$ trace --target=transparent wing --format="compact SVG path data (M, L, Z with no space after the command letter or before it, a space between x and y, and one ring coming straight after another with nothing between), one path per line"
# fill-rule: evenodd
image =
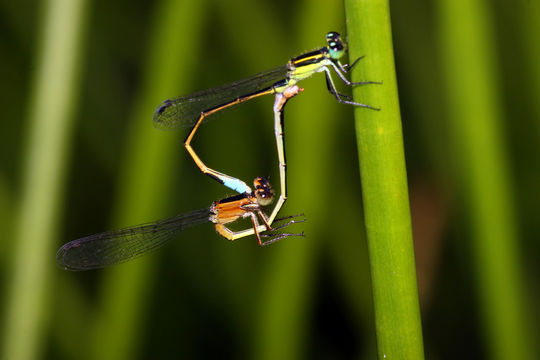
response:
M56 257L58 266L66 270L79 271L106 267L121 263L138 257L160 247L173 238L183 229L209 221L209 217L211 213L210 208L207 208L179 215L151 223L126 228L119 230L105 232L84 237L67 243L58 250Z
M284 79L288 71L287 65L282 66L233 83L195 93L174 99L169 99L162 102L153 115L154 126L161 129L165 129L183 127L193 125L199 117L202 112L227 103L241 96L252 93L270 86L279 80Z

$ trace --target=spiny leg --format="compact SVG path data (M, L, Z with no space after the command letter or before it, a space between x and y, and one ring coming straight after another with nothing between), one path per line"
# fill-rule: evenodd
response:
M274 220L274 223L280 222L286 220L299 217L305 217L305 215L304 213L300 213L300 214L291 215L282 217ZM305 220L305 219L302 221L297 221L300 222L304 222Z
M293 224L302 223L307 221L305 217L303 219L297 220L291 220L283 224L278 226L274 226L271 230L273 231L281 229L289 226ZM297 214L299 215L294 215L278 219L274 221L274 225L275 224L278 222L284 221L284 220L298 217L303 216L305 215L303 214Z
M345 73L352 71L352 68L357 64L359 60L363 59L366 56L364 55L363 55L359 57L351 64L341 64L338 60L337 63L341 70Z
M257 216L253 213L251 213L251 218L252 224L256 238L258 242L259 246L263 246L263 241L262 243L261 237L259 231L257 231L258 225ZM269 227L266 223L265 219L262 220L265 222L265 226Z
M372 84L382 84L382 82L368 81L356 82L352 82L346 78L344 74L340 70L339 66L332 62L331 64L335 71L341 79L344 82L349 86L363 85Z
M298 223L304 222L307 220L303 219L304 220L292 220L284 224L277 227L269 228L268 227L268 231L261 234L256 234L258 242L260 246L265 246L287 237L292 236L305 236L303 232L299 234L295 233L278 233L270 232L281 229L293 224ZM267 218L265 214L262 211L258 211L258 214L262 221L266 224ZM300 214L298 215L293 215L278 219L277 221L281 221L301 216L304 214ZM256 218L254 218L252 213L252 219L255 229L255 224L257 223ZM261 237L270 238L271 240L261 241Z
M304 231L300 233L265 233L261 234L261 236L267 238L271 238L259 244L262 246L265 246L273 243L284 238L294 236L305 237Z
M327 87L327 89L331 94L335 95L333 91L334 91L329 81L329 76L325 74L325 78ZM345 98L347 100L351 101L353 100L351 96L344 94L342 94L336 91L337 95L341 98Z
M265 225L260 225L257 220L257 217L253 211L250 215L252 225L250 228L238 231L233 231L223 224L217 223L215 225L216 232L228 240L233 241L251 235L255 235L260 246L264 246L289 236L305 236L303 232L299 234L293 233L274 233L268 232L286 227L295 223L303 222L306 220L301 220L291 221L281 226L274 228L269 228ZM279 220L297 217L302 215L294 215ZM266 238L270 237L270 240L262 241L262 237ZM267 218L260 218L264 221L267 221Z
M325 67L325 72L327 83L330 93L334 95L334 96L338 102L351 105L368 108L374 110L381 110L378 108L376 108L369 105L347 100L343 100L338 92L331 77L330 71L329 69Z

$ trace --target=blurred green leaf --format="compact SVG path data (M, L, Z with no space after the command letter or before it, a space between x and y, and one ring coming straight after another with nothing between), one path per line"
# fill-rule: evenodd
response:
M499 97L500 88L497 73L497 54L492 13L489 2L477 1L441 1L437 10L440 22L440 39L449 112L450 129L456 157L456 182L463 187L462 199L469 218L471 247L479 301L478 305L483 322L485 346L491 358L498 359L521 358L534 358L533 342L529 337L531 326L527 322L528 316L525 307L525 294L519 249L519 237L517 229L511 171L501 124L505 118Z
M70 153L70 142L73 114L76 107L79 86L78 82L86 23L86 1L52 0L45 3L42 21L39 30L40 34L39 47L35 62L37 69L31 85L32 89L27 101L29 109L28 128L25 137L26 151L23 158L23 170L20 201L15 227L12 268L9 273L3 330L1 342L2 359L33 359L39 357L46 337L47 320L50 316L48 306L51 289L51 273L54 269L54 241L57 237L64 192L66 166Z

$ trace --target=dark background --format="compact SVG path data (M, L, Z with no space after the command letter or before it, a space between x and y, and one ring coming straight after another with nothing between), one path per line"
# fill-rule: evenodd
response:
M76 51L79 58L62 162L60 189L55 199L53 243L46 245L46 270L38 281L45 291L28 294L42 310L35 335L35 357L52 359L261 358L373 359L376 353L368 262L362 218L361 193L352 108L339 104L328 94L321 74L302 83L305 92L286 105L286 140L290 198L281 214L305 213L308 221L289 229L306 233L306 238L289 238L267 248L259 248L252 237L230 243L216 235L210 224L187 230L173 243L145 258L110 269L81 273L64 272L55 266L54 253L63 243L92 233L145 222L204 207L233 192L200 174L182 146L187 130L163 132L152 127L152 113L162 100L234 81L280 65L299 53L323 46L327 31L347 32L341 2L311 1L145 2L144 1L90 1L84 7L82 31ZM430 359L487 358L492 349L479 295L481 281L471 249L475 236L469 211L476 199L460 185L459 140L450 138L442 39L436 1L392 2L392 23L410 193L426 357ZM506 165L511 206L506 210L517 226L509 241L517 248L517 264L525 292L525 313L532 324L537 323L538 276L539 126L540 53L538 21L530 21L540 12L536 2L520 1L511 6L499 1L489 3L490 35L496 50L493 75L502 137L498 148ZM48 3L25 0L0 2L0 227L1 335L7 340L9 303L19 301L11 295L16 264L27 261L16 254L20 228L39 226L19 223L24 193L28 149L35 140L30 137L30 122ZM247 181L257 176L268 176L277 190L279 177L273 137L272 98L268 96L235 108L203 126L194 141L194 147L210 167ZM29 260L23 268L39 272L39 265ZM485 169L487 182L492 174Z

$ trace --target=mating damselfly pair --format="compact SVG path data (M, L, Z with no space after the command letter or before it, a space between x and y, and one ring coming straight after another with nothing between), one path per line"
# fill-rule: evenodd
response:
M133 259L161 246L173 238L182 230L188 227L210 221L214 224L217 233L229 240L234 240L254 234L261 246L289 236L303 236L303 233L295 234L275 231L305 220L293 220L301 215L290 216L280 219L276 218L287 198L285 149L283 131L284 107L288 100L303 90L296 84L318 72L324 72L328 91L341 103L378 110L368 105L355 102L348 96L338 92L331 74L332 69L346 85L352 86L378 83L373 81L352 82L345 76L361 58L356 59L350 66L339 61L346 53L346 44L337 32L329 32L326 36L327 46L290 59L285 65L236 82L174 99L165 100L156 110L153 117L156 128L165 129L192 126L184 143L187 151L202 172L238 193L238 195L214 202L210 207L151 223L93 235L75 240L62 246L57 253L57 262L60 267L70 270L84 270L106 267ZM190 144L203 120L220 111L261 96L275 94L274 113L274 124L280 176L280 195L269 217L261 207L271 205L275 194L265 178L255 178L253 191L244 181L207 167ZM234 232L225 225L241 218L250 218L252 224L248 229ZM293 219L277 227L272 224L289 219Z

